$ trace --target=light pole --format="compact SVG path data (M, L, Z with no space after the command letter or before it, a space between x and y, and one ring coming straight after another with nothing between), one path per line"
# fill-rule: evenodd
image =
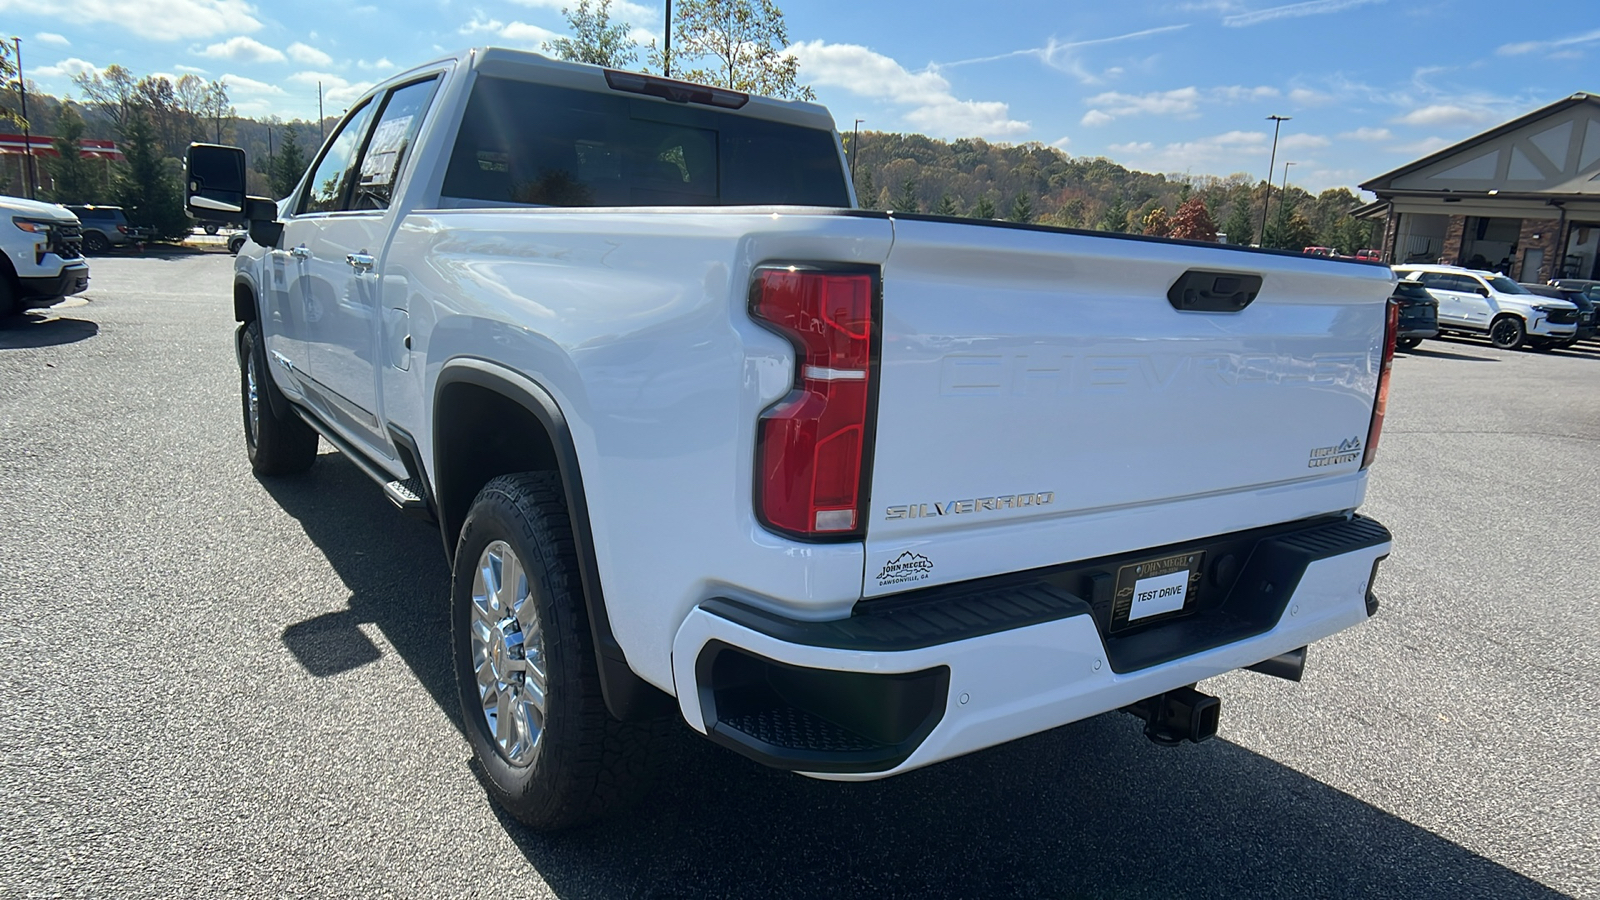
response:
M1292 162L1286 161L1280 192L1281 197L1280 204L1286 203L1287 197L1287 182L1288 170L1290 166L1297 164L1296 162Z
M854 121L854 127L851 145L851 176L852 186L854 185L856 174L856 163L859 153L858 143L859 137L859 125L865 120L857 117Z
M671 7L671 0L666 0L665 7L664 47L663 56L663 77L671 78L671 58L670 54L671 44L671 22L672 18Z
M1270 180L1271 172L1275 167L1275 155L1281 123L1290 120L1292 117L1273 114L1266 118L1275 122L1271 155L1269 159L1269 171L1266 183L1266 197L1264 201L1260 233L1258 244L1264 244L1265 231L1270 203Z
M20 99L20 115L22 119L24 140L24 150L26 157L26 167L27 193L29 199L35 199L37 178L30 129L27 119L26 92L20 46L20 37L13 37L16 60L17 85Z

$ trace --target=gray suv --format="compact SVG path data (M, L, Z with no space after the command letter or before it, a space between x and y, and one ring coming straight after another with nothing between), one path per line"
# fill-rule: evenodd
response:
M146 237L143 230L129 224L122 206L68 205L68 209L77 215L82 225L83 233L83 249L85 253L103 253L115 247L138 243Z

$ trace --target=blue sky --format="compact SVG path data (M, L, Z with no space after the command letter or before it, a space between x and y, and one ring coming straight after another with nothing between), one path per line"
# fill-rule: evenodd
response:
M862 117L863 128L1055 145L1076 156L1102 156L1149 172L1265 175L1271 138L1270 114L1286 115L1274 181L1291 161L1290 181L1312 191L1354 184L1578 90L1600 91L1600 4L1592 0L1492 3L1475 0L1171 0L965 2L880 0L780 0L802 73L844 131ZM55 94L68 93L72 73L117 62L137 72L227 78L236 107L249 115L315 116L317 80L322 82L331 113L388 73L460 46L494 44L532 49L565 31L561 8L577 0L408 0L373 3L362 0L0 0L5 33L21 35L28 77ZM613 0L613 18L629 21L643 37L659 33L663 5L645 0Z

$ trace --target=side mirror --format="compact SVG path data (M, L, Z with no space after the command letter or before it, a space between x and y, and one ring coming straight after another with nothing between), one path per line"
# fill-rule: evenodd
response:
M246 163L244 151L240 148L213 144L194 143L189 146L184 208L191 214L201 219L248 223L250 239L263 246L276 247L284 226L277 220L278 206L270 199L246 196Z
M185 208L190 214L202 219L232 221L244 220L246 193L246 168L244 151L240 148L210 144L195 143L189 146L185 198Z
M1479 285L1475 290L1477 294L1484 297L1488 297L1490 293L1488 289Z

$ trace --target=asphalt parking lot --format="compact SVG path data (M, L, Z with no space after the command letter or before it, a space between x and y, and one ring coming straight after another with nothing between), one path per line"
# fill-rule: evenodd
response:
M1201 685L1224 700L1218 740L1167 749L1147 743L1133 718L1113 713L881 783L836 785L765 770L689 734L669 745L667 777L647 803L619 822L552 838L531 834L492 808L478 784L451 696L445 605L449 580L436 531L395 512L357 469L329 449L306 477L257 481L245 461L231 343L230 256L209 254L95 259L90 292L0 331L0 730L0 896L968 897L1600 897L1600 504L1600 351L1501 352L1480 341L1427 342L1396 360L1391 409L1365 511L1391 526L1397 544L1378 581L1383 608L1371 622L1311 647L1307 680L1297 685L1242 671Z

